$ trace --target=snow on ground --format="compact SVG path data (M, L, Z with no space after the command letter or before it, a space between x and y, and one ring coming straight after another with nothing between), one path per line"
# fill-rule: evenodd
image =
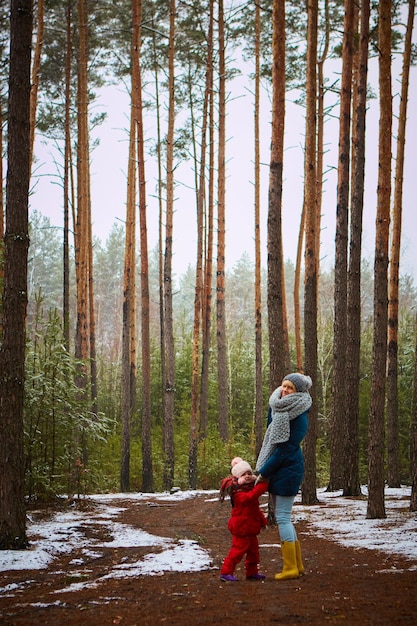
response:
M367 488L362 486L363 499L346 498L342 497L342 492L327 492L323 489L318 491L319 505L294 507L295 519L303 519L313 526L318 535L338 542L346 546L359 549L372 549L403 556L412 560L417 560L417 512L409 511L411 488L405 487L399 489L385 488L385 501L386 519L366 519L367 505ZM412 568L417 569L416 562Z
M85 559L99 558L102 547L159 547L159 552L151 552L142 559L133 563L121 562L104 578L113 578L143 575L160 575L167 571L195 571L209 569L211 565L210 555L193 540L177 540L150 534L122 523L115 518L126 508L117 505L122 501L149 501L150 494L133 494L110 494L89 496L99 507L92 517L91 512L74 509L66 512L57 512L51 519L36 523L29 518L27 530L31 548L25 551L0 551L0 571L15 570L36 570L48 567L57 556L81 549L82 558L70 561L74 569L83 567ZM410 487L385 490L386 519L374 520L366 519L367 499L343 498L341 492L328 493L323 489L318 491L319 505L304 507L298 497L294 511L294 520L306 520L313 530L319 535L354 548L375 549L402 556L417 561L417 513L409 511ZM217 500L217 491L179 491L172 494L166 493L152 494L152 500L160 502L175 502L201 494L207 495L207 503ZM101 525L106 529L109 539L104 542L94 538L94 532L85 533L85 528ZM0 593L13 594L17 585L0 586ZM66 590L72 591L87 584L96 584L83 582L71 584ZM417 563L410 563L410 568L417 569ZM362 492L366 497L366 487Z

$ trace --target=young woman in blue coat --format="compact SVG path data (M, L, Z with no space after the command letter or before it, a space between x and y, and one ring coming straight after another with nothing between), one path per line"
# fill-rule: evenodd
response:
M309 391L312 385L311 377L298 373L291 373L284 377L282 384L272 394L269 400L269 407L267 428L256 466L259 475L257 480L269 479L269 491L273 497L274 510L281 542L283 565L282 572L275 575L276 581L296 578L304 573L300 544L291 518L294 501L300 487L304 473L304 459L300 445L307 432L308 426L308 414L312 401Z

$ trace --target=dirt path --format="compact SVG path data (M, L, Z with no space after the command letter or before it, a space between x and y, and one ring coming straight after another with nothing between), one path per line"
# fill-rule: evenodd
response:
M297 528L303 551L306 575L296 580L276 582L272 576L281 568L280 552L273 544L277 544L277 530L269 527L260 535L261 553L261 570L268 577L262 583L246 581L242 569L237 570L239 583L222 583L219 579L219 567L229 548L230 538L227 528L229 509L227 503L220 504L203 494L171 505L140 501L118 501L118 506L129 507L119 514L119 520L157 535L197 541L212 557L212 569L195 573L168 573L158 576L101 580L95 586L68 592L63 591L72 581L70 563L79 556L74 552L54 561L48 569L39 571L11 571L2 573L0 587L10 586L10 595L0 594L0 624L7 626L28 625L98 625L155 626L161 624L184 626L225 624L232 626L278 624L287 625L306 624L387 625L417 625L417 570L410 571L410 561L375 551L347 549L332 541L319 538L306 523L298 523ZM113 565L124 559L136 560L149 552L149 548L107 548L100 557L84 563L84 573L80 580L94 581L105 575ZM29 582L13 594L13 583ZM95 505L89 504L92 517Z

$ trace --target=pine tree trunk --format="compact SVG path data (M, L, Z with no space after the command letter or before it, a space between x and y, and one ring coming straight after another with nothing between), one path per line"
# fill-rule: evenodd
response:
M405 45L404 49L400 107L398 118L398 131L394 194L393 219L389 284L388 327L388 357L387 380L387 402L388 468L388 487L400 487L399 438L398 393L398 333L400 249L401 243L402 213L403 178L407 113L408 105L408 92L414 16L415 0L410 0Z
M174 69L175 47L175 19L176 5L175 0L170 0L169 66L169 76L168 81L169 97L167 147L166 219L165 241L164 278L164 322L165 356L164 405L164 489L172 489L174 476L174 423L175 359L173 323L172 282L172 259L174 196L174 150L175 90Z
M24 479L23 420L26 337L25 329L27 304L27 263L29 242L28 225L28 204L30 173L30 56L32 32L32 2L28 0L11 0L10 21L10 61L8 115L8 148L6 229L5 238L5 281L3 295L3 328L0 357L0 549L22 549L27 547Z
M158 181L158 276L159 298L160 347L161 369L160 374L163 385L167 379L166 368L165 336L164 271L163 246L163 221L164 217L163 206L163 188L162 165L162 145L159 92L159 76L157 59L156 28L152 18L152 44L155 86L156 131L157 135L157 145L156 149L157 153ZM161 411L164 421L163 429L164 435L164 454L168 447L168 429L165 428L165 418L166 414L165 399L165 394L163 390L161 400ZM172 443L172 463L174 462L173 445Z
M269 384L271 391L279 385L290 366L287 345L288 336L287 331L283 271L282 220L282 202L285 102L285 0L274 0L272 7L273 37L272 44L272 127L268 203L268 231L267 235L268 257L268 287L267 294L269 338L270 378Z
M303 201L300 223L297 247L297 252L295 268L293 296L294 296L294 327L295 337L296 359L296 367L297 371L303 371L304 366L302 342L301 319L300 289L301 281L301 270L303 255L303 247L305 231L305 214L306 212L305 201Z
M89 310L89 338L90 352L89 356L90 360L91 411L94 415L98 415L98 407L97 403L98 395L97 364L96 341L95 301L94 292L93 238L92 235L91 197L89 193L88 212L88 219L87 223L88 231L88 288ZM90 191L90 180L87 187ZM87 175L90 176L90 170Z
M380 115L379 128L379 159L376 230L374 274L374 328L372 358L372 369L368 442L368 495L367 518L386 518L384 495L384 452L385 436L384 419L387 348L388 298L388 258L391 182L391 143L392 121L391 68L391 0L386 0L379 5L379 26L378 31Z
M88 312L88 211L89 197L88 183L89 155L88 126L88 101L87 66L88 60L87 43L88 39L87 26L87 0L78 0L79 40L78 87L77 99L78 127L77 154L77 226L76 231L78 254L77 293L77 319L75 352L76 358L84 360L85 364L77 379L77 383L80 388L85 390L87 386L87 376L86 363L89 356L88 329L89 325Z
M345 426L347 417L346 404L346 359L347 337L347 284L348 250L349 200L350 155L352 74L354 45L354 0L345 0L345 8L344 31L342 57L342 77L339 124L339 145L335 253L334 288L334 321L332 411L331 445L329 491L341 489L343 484L343 464L345 439Z
M218 165L218 228L217 259L217 281L216 288L217 300L216 304L217 322L218 386L218 415L220 436L223 441L227 441L229 435L228 412L228 380L226 330L225 278L225 179L226 171L225 155L226 133L225 129L226 111L226 101L225 82L226 78L223 0L219 0L218 7L219 57L219 130Z
M0 294L2 294L4 287L4 217L5 219L4 210L4 196L3 173L3 159L0 159ZM3 115L1 102L0 98L0 154L3 154ZM3 328L2 317L3 319L3 305L2 298L0 298L0 337L2 336Z
M140 52L142 8L142 1L132 0L132 6L138 5L134 11L134 42L137 52L133 66L136 76L134 83L137 94L136 118L137 130L137 151L138 161L139 195L141 283L141 326L142 360L142 462L143 476L142 489L146 492L153 492L153 473L151 424L152 420L151 409L151 358L150 335L150 305L149 282L148 238L146 202L146 186L142 102L142 76L140 60ZM132 412L136 413L136 323L131 336L131 368ZM132 314L132 325L136 320L136 297L135 304ZM132 258L133 268L135 264Z
M64 159L63 203L64 207L63 251L63 315L64 335L65 345L68 352L70 348L70 270L69 247L69 217L70 195L70 185L72 178L71 139L70 125L71 107L70 99L72 78L71 74L72 54L72 32L71 25L72 19L71 0L68 0L66 15L66 44L65 67L65 136Z
M346 389L346 406L350 408L346 423L346 440L344 459L343 492L345 496L360 496L359 463L359 404L360 380L361 311L361 257L365 164L365 133L367 90L370 0L364 0L361 4L359 48L356 60L352 144L352 180L349 265L348 278L347 334L346 379L350 382Z
M324 7L324 18L325 22L324 29L324 40L322 52L318 62L317 70L318 76L318 96L317 119L317 190L316 213L316 224L317 222L316 234L317 240L315 249L320 250L321 222L323 187L323 166L325 150L324 140L325 130L325 96L327 89L324 70L324 66L327 59L330 43L331 22L329 12L329 0L325 0ZM320 255L318 255L317 262L317 269L318 277L320 274Z
M0 159L0 240L3 245L4 231L4 220L5 216L4 211L4 196L3 173L3 159ZM3 154L3 115L1 99L0 100L0 146L1 154ZM0 279L4 278L3 277L3 263L0 264Z
M260 164L260 86L261 26L260 7L256 3L255 10L255 82L254 124L255 154L254 158L255 168L255 214L254 218L255 232L255 408L254 412L255 434L255 453L258 457L263 441L264 420L263 411L263 380L262 367L263 363L262 354L262 299L261 268L261 228L260 209L261 205L260 194L261 185Z
M77 149L77 219L76 236L78 244L78 268L76 268L77 288L77 315L75 349L75 357L83 364L78 366L75 381L79 389L80 401L84 403L86 410L90 410L88 402L87 391L89 379L90 339L90 316L89 289L90 274L89 259L90 220L89 157L88 104L88 5L87 0L78 0L79 40L79 53L77 91L77 120L78 126ZM87 461L86 437L82 426L77 423L75 431L73 457L71 461L71 482L70 489L75 492L79 492L79 468L85 465Z
M210 2L206 76L206 89L205 96L207 103L204 107L203 120L207 117L203 124L204 133L207 125L208 118L209 146L209 172L206 226L206 246L203 279L202 314L202 353L201 376L200 414L199 430L201 439L205 440L208 425L209 379L210 348L211 342L212 314L212 283L213 275L214 195L214 126L213 122L214 108L213 85L213 43L214 21L214 5ZM207 142L204 137L204 152L201 148L201 163L205 163L205 154L207 150ZM200 186L205 183L205 178L200 171Z
M311 392L313 403L309 413L309 427L303 448L305 460L305 474L302 486L302 500L304 504L312 504L317 502L316 450L317 440L317 421L318 417L316 384L317 378L317 259L318 252L316 248L317 242L316 230L317 226L316 197L316 165L317 161L316 148L316 133L317 77L316 73L317 57L318 5L317 0L308 0L307 69L306 94L306 131L305 176L306 226L305 249L305 306L304 318L305 338L304 342L305 350L305 373L311 376L313 383Z
M30 111L30 161L32 165L34 148L36 121L37 106L39 85L40 63L44 38L44 0L38 0L36 4L37 8L37 30L36 43L34 49L31 84Z
M132 318L131 311L133 307L132 301L135 297L134 289L135 281L133 275L136 270L135 242L136 236L136 149L136 136L137 130L135 109L136 105L136 91L132 74L132 92L128 171L127 190L125 248L124 267L123 305L122 324L122 369L121 398L122 428L121 451L120 486L121 492L128 492L130 488L130 439L132 410L131 361L131 348ZM132 47L134 46L132 35Z
M204 425L204 435L208 424L201 420L202 412L200 412L200 428L199 424L199 410L202 406L204 400L205 416L207 416L208 400L208 377L209 335L211 312L207 305L211 300L207 300L207 284L204 279L208 280L208 275L204 273L204 265L205 231L204 227L205 219L205 183L207 140L207 131L209 111L210 95L212 88L212 51L213 29L213 8L211 5L209 21L208 49L201 129L200 170L197 185L197 251L195 281L194 312L192 358L191 404L189 450L189 488L197 489L198 458L198 447L199 431L202 436ZM202 327L203 366L200 380L200 331ZM207 263L211 261L211 250L207 252L208 258ZM203 397L203 382L204 384L204 399Z
M197 488L198 444L198 419L200 380L200 333L202 312L203 280L203 218L204 204L203 200L204 192L204 180L205 160L204 155L201 162L200 180L198 193L197 220L197 252L195 282L194 311L192 352L191 408L190 419L189 454L189 466L188 470L189 476L189 488L193 489ZM203 120L203 128L202 151L206 149L204 136L205 134L205 123Z
M414 365L413 388L411 423L411 443L410 447L411 451L411 468L412 486L410 502L410 511L417 511L417 358L414 358ZM416 312L415 321L415 355L417 355L417 314Z

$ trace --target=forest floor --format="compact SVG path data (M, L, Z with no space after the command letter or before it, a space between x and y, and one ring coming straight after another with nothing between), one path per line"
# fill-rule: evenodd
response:
M414 561L392 554L373 550L346 548L333 540L318 537L306 521L297 522L297 530L302 547L306 572L304 576L291 581L274 581L274 574L282 568L276 527L269 527L260 534L261 570L267 576L264 582L246 581L241 564L236 571L239 583L222 583L219 578L219 570L230 545L230 535L226 527L231 507L228 502L219 503L202 492L191 498L165 504L151 498L136 504L127 497L116 502L121 507L117 518L121 523L161 536L195 541L210 554L211 566L206 570L194 572L165 572L161 575L142 575L135 577L105 578L116 563L136 560L149 553L149 548L103 548L100 558L91 556L83 575L89 584L75 586L75 590L70 590L69 585L80 578L70 577L78 558L85 563L85 554L74 552L60 555L47 567L41 570L13 570L1 572L1 587L10 589L12 593L0 594L0 624L7 626L28 625L98 625L155 626L161 624L188 626L226 624L230 626L278 624L287 625L303 624L383 625L417 624L417 568L417 553ZM87 509L93 519L97 508L94 501L87 499L76 504ZM36 514L51 517L56 509L46 508ZM103 532L103 540L110 534L104 525L94 531Z

